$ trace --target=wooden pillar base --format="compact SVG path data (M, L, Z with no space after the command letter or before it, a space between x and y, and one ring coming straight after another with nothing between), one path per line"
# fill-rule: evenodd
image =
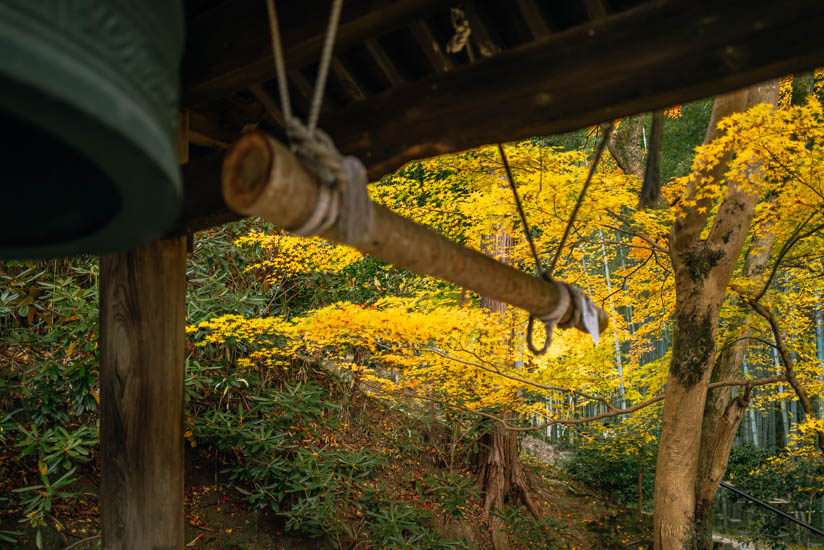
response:
M183 548L184 441L183 434L186 262L186 238L180 238L153 242L130 252L107 255L100 259L100 277L101 418L100 425L102 468L101 505L102 527L102 546L104 550L178 550Z

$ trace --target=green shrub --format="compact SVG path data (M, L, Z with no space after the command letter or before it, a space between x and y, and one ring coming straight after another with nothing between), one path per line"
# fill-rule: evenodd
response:
M502 519L507 534L517 543L531 549L554 550L561 547L561 538L566 530L565 524L556 520L547 513L541 519L537 519L533 516L522 506L515 508L507 508L503 510L493 510L492 514Z
M629 506L637 506L638 501L639 475L643 476L642 483L642 497L644 502L651 500L653 494L655 469L655 451L641 450L619 438L590 441L573 450L572 457L566 462L566 469L572 479L608 495L617 501Z
M460 519L466 511L468 505L473 502L477 502L480 497L480 493L473 480L456 472L442 472L437 475L427 477L424 481L424 486L433 494L441 513L456 519Z

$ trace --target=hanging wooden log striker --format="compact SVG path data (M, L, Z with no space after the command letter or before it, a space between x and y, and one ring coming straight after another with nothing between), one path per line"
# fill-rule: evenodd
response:
M416 273L436 277L522 309L540 318L553 314L563 305L558 321L563 324L574 318L571 301L561 296L558 285L527 274L481 253L464 247L423 226L396 214L382 205L372 204L374 219L372 231L355 242L345 242L334 223L318 234L324 239L350 245L369 255ZM289 149L262 132L253 132L245 135L235 143L225 157L222 173L223 195L227 205L238 213L260 217L286 230L293 230L306 224L322 201L323 188ZM607 328L609 320L606 311L596 307L594 313L600 333ZM591 332L581 318L575 325L580 331Z

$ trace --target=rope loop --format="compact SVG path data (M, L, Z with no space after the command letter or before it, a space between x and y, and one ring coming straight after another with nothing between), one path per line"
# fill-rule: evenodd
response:
M533 354L537 356L544 355L548 349L551 343L551 332L552 328L545 325L547 331L547 335L542 348L536 348L533 342L533 332L534 322L537 318L532 314L530 313L527 326L526 343L528 350Z
M542 274L545 279L555 284L558 291L558 301L554 309L550 312L541 316L530 314L527 328L526 343L529 351L536 355L544 355L551 344L552 336L555 327L563 329L577 327L582 323L597 346L600 338L597 310L591 299L575 286L551 278L546 274ZM534 321L543 321L547 335L543 347L539 350L534 344L533 337ZM560 321L569 310L570 316L563 322Z
M549 282L555 285L558 293L558 300L554 309L548 313L538 316L531 314L530 315L527 327L526 344L530 352L539 356L545 354L551 344L554 329L560 322L566 313L570 306L571 296L571 287L565 283L553 279L542 273L542 277ZM546 332L546 338L543 346L540 350L534 345L533 336L534 322L537 320L543 322Z
M324 184L330 187L337 187L338 182L342 180L343 171L342 166L342 157L329 135L317 128L311 134L308 127L295 117L291 117L285 120L287 136L292 150L302 162L306 168Z
M357 157L341 155L328 135L319 129L312 132L296 118L289 118L287 122L287 134L293 150L306 168L320 180L321 185L314 211L301 227L290 232L302 236L311 236L323 233L336 222L340 238L347 244L355 244L368 237L372 230L374 217L373 206L368 193L368 176L365 167ZM324 197L330 194L334 195L334 200L328 200Z

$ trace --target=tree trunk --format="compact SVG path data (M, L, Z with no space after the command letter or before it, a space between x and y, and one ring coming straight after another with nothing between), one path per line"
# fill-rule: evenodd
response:
M619 408L626 408L625 390L623 366L620 337L619 333L616 329L614 332L615 360L619 381L619 387L618 391L619 401ZM607 288L610 297L609 301L610 311L614 317L617 314L611 297L612 293L612 285L604 240L603 231L599 228L599 234L601 243L601 251Z
M707 238L701 238L713 205L710 199L698 197L699 186L721 182L730 161L728 156L713 166L703 167L689 185L687 191L689 206L682 207L673 226L670 239L670 253L675 275L676 299L672 354L665 394L662 429L657 463L654 502L654 544L656 550L675 550L697 548L696 509L699 453L701 446L701 426L705 408L707 389L715 362L717 329L720 308L733 271L749 230L756 202L754 194L742 192L735 181L730 181ZM763 101L777 85L773 82L716 98L705 144L718 136L717 124L723 117Z
M715 547L712 538L714 527L713 507L717 491L726 471L729 457L737 431L749 403L750 388L746 386L744 394L735 397L728 403L714 431L712 440L702 444L702 453L712 458L705 466L698 481L696 492L696 547L702 550L711 550Z
M824 312L820 308L816 313L816 337L817 359L819 363L819 370L822 374L819 378L824 380ZM824 417L824 399L819 398L818 405L818 411L819 417Z
M642 147L641 136L645 121L646 113L624 118L612 134L607 144L608 149L618 165L625 174L635 176L640 180L644 180L644 151Z
M484 509L489 512L503 512L507 502L522 502L536 518L540 518L541 514L531 495L530 489L519 458L519 441L517 433L506 429L497 421L489 421L488 428L479 443L480 450L477 461L478 479L484 494ZM508 261L513 242L511 236L504 228L497 228L484 247L486 253L501 261ZM508 550L510 545L503 521L493 514L489 517L494 550ZM503 319L507 311L507 304L483 297L480 305ZM509 333L510 348L513 344L515 334ZM509 414L503 413L504 419L510 418Z
M532 497L528 482L519 459L519 443L517 434L506 429L496 421L481 439L480 452L478 458L478 478L484 492L484 509L489 512L503 512L507 502L522 502L537 519L541 517L540 510ZM511 548L501 518L491 514L490 522L494 550L503 550Z
M701 432L696 492L696 518L698 548L709 550L713 549L712 534L714 527L713 507L717 490L725 472L738 427L743 418L744 408L731 410L735 403L740 407L746 407L747 400L734 399L730 403L729 388L716 388L708 392L705 406ZM752 331L751 322L753 314L751 312L741 318L739 331L731 331L731 335L717 359L711 377L711 382L734 379L742 368ZM764 274L775 238L774 233L766 227L762 232L753 238L746 256L743 273L750 280L759 281Z

